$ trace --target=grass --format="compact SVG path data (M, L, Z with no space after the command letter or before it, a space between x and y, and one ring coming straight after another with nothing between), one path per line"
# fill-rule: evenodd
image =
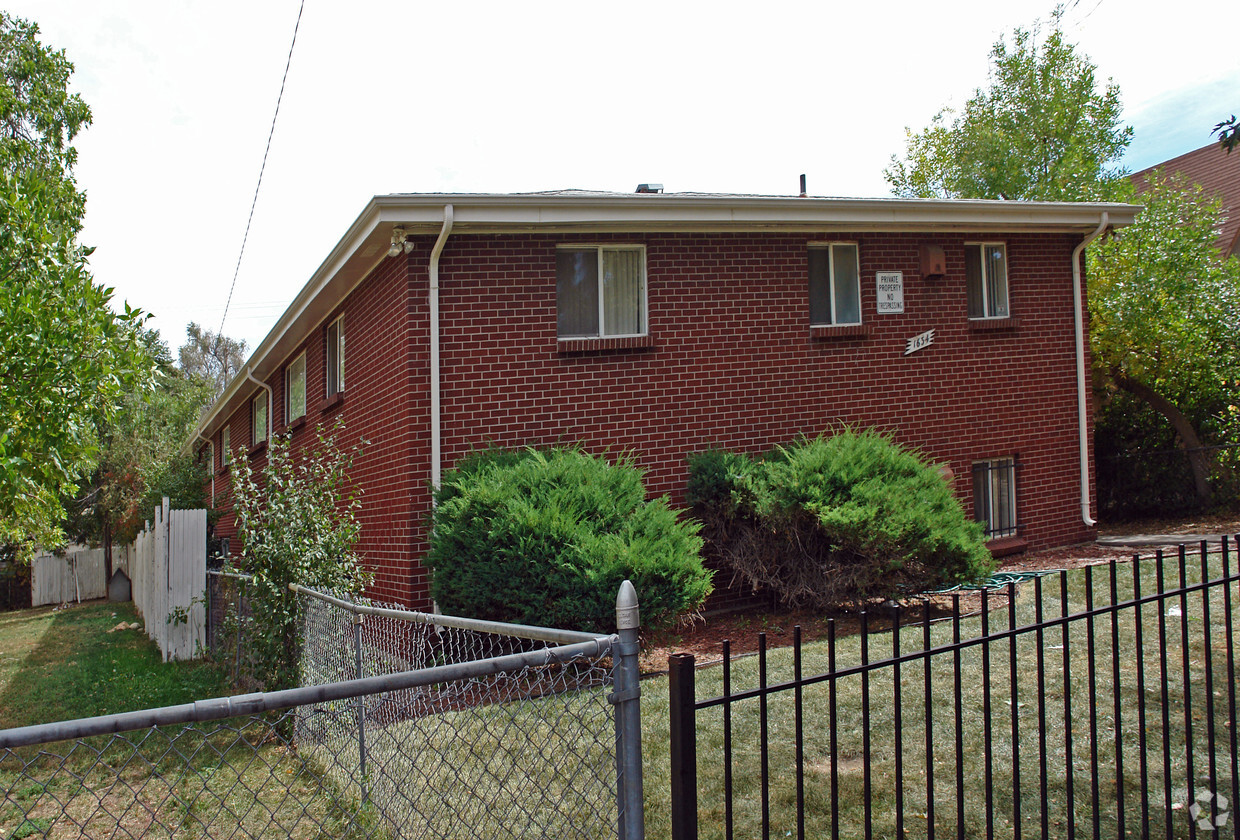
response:
M193 837L240 836L282 838L368 834L374 823L367 814L358 815L280 736L280 718L238 719L185 727L173 726L0 752L0 837L161 836ZM224 672L207 661L164 663L156 647L141 630L106 631L120 623L138 621L131 604L95 603L60 610L40 609L0 614L0 729L181 703L230 693Z
M1092 835L1094 778L1098 785L1097 812L1102 837L1120 837L1114 763L1116 748L1110 616L1093 620L1097 691L1098 773L1091 764L1088 644L1091 630L1084 620L1073 624L1066 643L1060 628L1018 637L1017 694L1011 696L1007 641L994 643L990 652L989 681L984 678L982 648L937 657L931 666L936 835L955 836L957 825L957 778L965 789L963 820L965 836L984 836L990 819L996 837L1013 837L1012 708L1016 713L1023 837L1042 835L1041 735L1046 739L1046 833L1065 837L1070 818L1080 836ZM1147 819L1157 833L1188 837L1191 830L1186 742L1183 625L1187 630L1194 791L1215 790L1232 797L1222 588L1212 589L1210 626L1205 625L1201 594L1142 607L1143 657L1137 655L1134 612L1123 611L1118 627L1121 707L1118 730L1124 764L1125 833L1140 836ZM831 836L831 786L834 769L841 837L864 837L865 770L869 769L874 837L896 836L895 678L890 668L869 676L869 719L863 717L860 675L837 681L836 759L832 763L827 684L804 688L804 774L806 837ZM904 831L911 837L927 836L928 810L925 792L925 672L920 661L900 668ZM768 696L771 837L796 836L795 726L792 691ZM669 836L667 679L642 684L647 836ZM732 712L735 837L762 836L758 709L757 699L736 703ZM700 837L723 837L724 766L722 710L718 707L697 712ZM1213 668L1216 778L1210 779L1205 677L1207 643ZM733 662L733 692L757 686L758 659L748 658ZM699 701L722 694L722 668L699 670L695 690ZM775 683L793 676L790 648L768 654L768 682ZM1017 626L1032 624L1037 613L1033 586L1025 584L1015 604ZM818 642L803 648L803 674L827 671L827 646ZM1084 608L1087 570L1067 574L1069 612ZM860 662L860 638L853 636L837 641L837 667L844 668ZM1054 617L1063 607L1056 577L1044 583L1043 612ZM1074 811L1067 810L1066 719L1071 721ZM893 639L889 632L869 637L870 661L889 657ZM956 756L955 681L958 667L963 692L960 761ZM1109 578L1105 568L1094 570L1095 604L1109 603ZM902 652L922 650L920 627L901 631ZM1132 563L1116 568L1121 601L1132 591ZM931 645L949 643L953 630L950 621L933 627ZM1166 629L1167 673L1158 668L1160 613ZM981 635L981 617L961 621L962 639ZM1138 748L1142 732L1149 743L1144 794ZM1154 565L1141 564L1142 592L1153 592ZM982 710L988 684L992 715L989 748ZM986 811L986 766L992 768L992 810ZM1005 629L1008 617L1006 610L991 614L992 629ZM1137 679L1143 666L1145 717L1141 719ZM1039 688L1035 660L1041 646L1046 677ZM1062 673L1065 645L1072 674L1066 692ZM1200 560L1189 561L1188 581L1200 578ZM1164 730L1161 693L1166 683L1168 725ZM1176 581L1175 561L1167 565L1169 584ZM1222 574L1216 556L1211 573ZM1065 695L1072 711L1065 717Z

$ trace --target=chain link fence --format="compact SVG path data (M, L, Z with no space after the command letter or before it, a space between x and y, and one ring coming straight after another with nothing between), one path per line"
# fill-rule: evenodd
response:
M605 636L422 614L298 588L305 614L304 687L0 732L0 837L497 837L642 838L637 606L632 587L626 583L617 604L619 633Z

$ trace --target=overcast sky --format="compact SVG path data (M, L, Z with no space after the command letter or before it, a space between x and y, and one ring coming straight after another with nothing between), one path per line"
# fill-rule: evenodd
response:
M305 0L285 93L224 332L256 346L373 194L405 192L513 192L568 188L632 191L639 182L662 182L667 190L795 194L803 172L813 195L872 197L889 194L881 169L903 149L905 126L920 129L944 105L961 105L986 78L989 47L1006 32L1049 16L1051 0L843 3L723 2L419 3ZM218 329L233 277L301 0L7 0L6 10L39 23L45 43L65 50L77 69L71 85L92 107L95 122L78 139L78 180L89 196L84 241L95 246L94 276L132 304L156 314L154 324L175 351L190 319ZM1209 143L1212 125L1240 109L1240 5L1232 0L1067 0L1066 33L1121 89L1126 121L1136 132L1124 165L1135 171Z

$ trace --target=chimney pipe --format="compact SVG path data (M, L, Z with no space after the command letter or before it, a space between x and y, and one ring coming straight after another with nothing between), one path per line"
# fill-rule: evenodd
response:
M806 174L800 174L800 197L807 197Z

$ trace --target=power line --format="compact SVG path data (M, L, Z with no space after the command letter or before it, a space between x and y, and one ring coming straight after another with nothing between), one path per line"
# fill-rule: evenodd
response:
M254 194L238 258L218 331L215 340L212 353L216 353L223 334L224 324L226 320L247 241L271 145L275 127L287 79L301 19L305 0L301 0L279 92Z

